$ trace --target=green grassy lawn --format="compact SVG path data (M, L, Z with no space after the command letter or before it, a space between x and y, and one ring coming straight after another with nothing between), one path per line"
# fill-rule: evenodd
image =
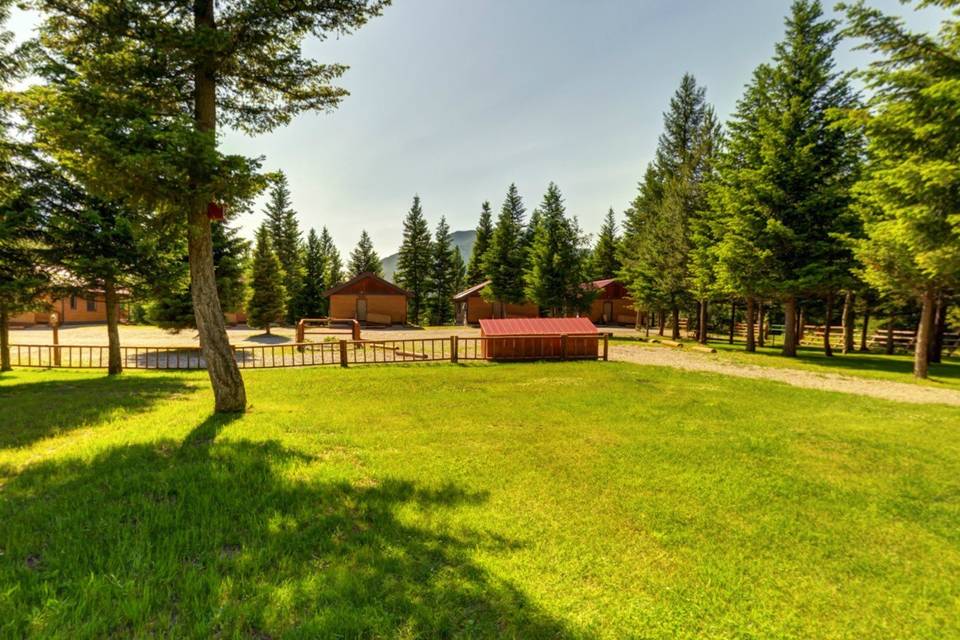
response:
M830 373L926 385L960 390L960 357L945 357L941 364L930 364L929 379L921 381L913 376L913 358L911 354L888 355L876 352L868 353L855 352L844 355L836 348L833 358L825 356L822 347L800 346L796 359L780 356L780 346L758 348L755 353L746 353L742 342L731 345L725 341L710 341L709 346L718 350L716 357L740 363L782 368L794 368L823 373ZM619 337L611 340L611 344L644 344L638 339ZM692 340L680 340L686 347L697 344Z
M205 375L146 372L111 380L99 373L20 371L0 377L0 637L353 638L478 637L553 638L944 638L960 636L960 418L956 408L899 404L749 380L616 363L573 363L252 371L245 374L252 409L240 419L213 417Z

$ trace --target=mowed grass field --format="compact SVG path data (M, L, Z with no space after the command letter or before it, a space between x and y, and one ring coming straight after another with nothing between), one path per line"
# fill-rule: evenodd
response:
M20 371L0 376L0 637L350 638L944 638L960 636L960 414L955 407L909 405L794 388L774 383L617 363L474 365L429 365L340 370L302 369L246 372L251 411L239 419L213 417L205 374L128 373L113 381L100 373Z

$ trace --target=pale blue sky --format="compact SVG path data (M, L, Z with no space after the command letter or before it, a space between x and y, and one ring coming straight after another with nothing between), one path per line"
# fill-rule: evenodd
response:
M444 214L455 231L474 227L483 199L498 209L509 182L516 182L531 211L552 179L561 187L570 213L578 216L585 231L595 232L610 205L620 215L635 193L636 184L653 153L666 104L684 72L694 73L723 119L729 114L755 66L769 59L781 35L790 0L395 0L395 4L357 33L335 41L307 44L306 51L322 60L345 63L351 67L341 82L352 94L334 114L305 113L287 127L252 139L228 132L223 143L227 151L266 156L265 168L287 172L303 228L328 226L343 253L353 248L363 227L370 232L381 256L395 252L399 244L403 217L415 192L420 195L431 226ZM844 68L865 61L846 45L837 57ZM911 12L894 0L871 0L872 4L892 13ZM239 220L249 237L262 217L259 212ZM937 25L933 16L911 16L910 22L925 29ZM30 20L18 15L13 27L26 36Z

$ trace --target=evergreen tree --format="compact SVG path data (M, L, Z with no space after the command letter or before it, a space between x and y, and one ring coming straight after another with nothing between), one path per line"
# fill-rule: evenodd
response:
M451 324L453 320L453 313L452 296L457 292L456 283L459 267L456 263L456 257L450 236L450 230L445 217L441 217L436 229L433 245L433 256L430 277L432 322L437 325Z
M593 250L591 262L591 278L597 279L616 278L621 268L619 256L619 242L618 231L613 208L610 208L605 218Z
M181 259L168 261L165 268L166 277L154 281L149 294L153 301L148 307L148 319L162 328L175 333L188 328L197 328L190 288L188 259L182 242L168 235L168 239L164 242L165 246L175 247L182 255ZM238 312L245 309L248 290L246 275L248 270L250 243L239 235L239 231L225 220L211 226L211 235L217 292L220 308L227 312Z
M247 307L248 324L252 327L265 329L266 334L270 334L271 325L283 317L286 294L282 281L282 273L279 259L273 249L271 241L271 233L266 225L261 225L257 232L251 268L252 272L251 282L252 294Z
M537 226L530 252L529 263L526 273L526 297L548 311L553 316L567 315L579 309L585 299L583 262L586 255L577 225L567 217L560 190L551 182L540 206L540 220Z
M164 253L163 247L168 246L168 240L154 228L144 223L143 217L116 204L104 202L88 196L65 179L61 178L59 205L51 212L48 222L45 264L59 268L70 274L71 284L81 290L98 289L104 291L108 348L108 374L113 375L123 372L119 331L120 292L128 291L128 300L175 274L177 255Z
M287 295L285 303L287 323L294 323L302 313L300 306L303 282L302 239L296 212L292 209L292 200L287 178L283 172L279 172L273 181L268 200L264 210L267 219L266 223L271 237L271 243L282 267L284 287Z
M341 284L344 280L343 266L341 257L326 226L322 228L320 239L321 251L324 256L327 267L325 275L325 281L328 287L333 287Z
M412 293L408 303L408 317L413 324L419 324L425 319L431 287L431 277L433 254L429 228L422 212L419 196L415 195L410 209L404 221L403 240L400 248L395 276L396 282Z
M960 22L956 18L960 5L956 0L925 3L953 9L954 19L946 19L936 35L907 32L902 22L859 3L843 7L849 19L848 34L866 40L866 47L881 56L862 75L873 95L867 109L850 113L851 124L864 127L869 142L867 170L856 190L857 205L865 225L865 237L855 248L866 281L891 298L901 297L920 301L921 315L914 356L914 375L927 378L931 351L936 339L939 315L941 328L949 293L960 287L960 150L960 68L956 60L960 45ZM939 298L941 313L935 312Z
M484 255L484 270L491 281L490 285L484 289L484 295L489 299L503 303L518 304L524 302L524 272L526 264L526 255L524 235L524 218L525 210L519 193L515 185L511 184L509 188L493 233L488 251Z
M322 294L328 288L326 279L328 272L327 256L324 251L322 241L313 228L309 230L307 239L304 263L305 273L301 299L302 305L301 310L305 317L313 318L326 317L328 312L328 301Z
M459 246L454 246L453 273L453 288L454 292L459 292L469 287L467 276L467 266L464 260L461 252Z
M351 278L364 273L372 273L378 276L383 276L381 261L377 253L374 249L372 241L366 230L363 230L358 244L350 256L350 262L349 267Z
M490 203L486 201L482 204L480 218L476 230L476 236L466 273L467 286L472 286L485 281L487 277L484 266L484 257L490 245L493 232L493 224Z
M622 252L624 267L621 273L635 301L671 310L673 317L673 338L679 338L679 309L689 298L689 269L692 246L691 233L692 221L704 208L704 187L705 169L716 146L719 129L713 110L707 103L705 89L698 86L692 75L686 74L671 101L669 110L664 114L664 130L659 139L654 161L648 168L637 197L627 213L627 234Z
M861 136L835 125L841 112L856 104L846 76L834 71L833 53L839 41L835 21L824 19L819 1L796 0L787 19L785 40L778 44L771 69L763 73L767 97L758 103L757 132L761 162L753 171L746 194L748 207L761 213L764 225L760 245L770 252L768 281L774 295L784 303L785 317L784 355L796 356L795 330L798 296L831 294L850 270L851 251L837 236L855 231L855 218L850 207L852 186L857 177L861 148Z
M285 124L303 111L335 109L347 91L332 85L346 67L319 63L304 56L303 39L348 33L380 13L385 3L377 0L254 2L199 0L190 3L149 0L119 3L112 0L29 0L28 5L42 17L39 41L44 50L36 71L45 81L30 90L25 100L45 151L79 177L85 190L104 200L148 208L164 221L180 224L188 246L193 302L205 362L212 383L217 412L243 412L247 404L244 385L230 345L216 292L208 206L214 199L232 209L251 201L263 186L258 159L223 154L219 148L218 123L249 134L262 134Z

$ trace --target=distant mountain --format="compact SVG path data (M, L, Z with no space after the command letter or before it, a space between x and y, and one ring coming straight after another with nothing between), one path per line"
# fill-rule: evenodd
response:
M459 247L465 263L468 263L471 255L473 246L476 239L476 230L473 229L469 230L451 232L451 240L454 246ZM396 270L399 254L393 254L381 260L381 265L383 269L385 278L390 281L394 281L394 274Z

